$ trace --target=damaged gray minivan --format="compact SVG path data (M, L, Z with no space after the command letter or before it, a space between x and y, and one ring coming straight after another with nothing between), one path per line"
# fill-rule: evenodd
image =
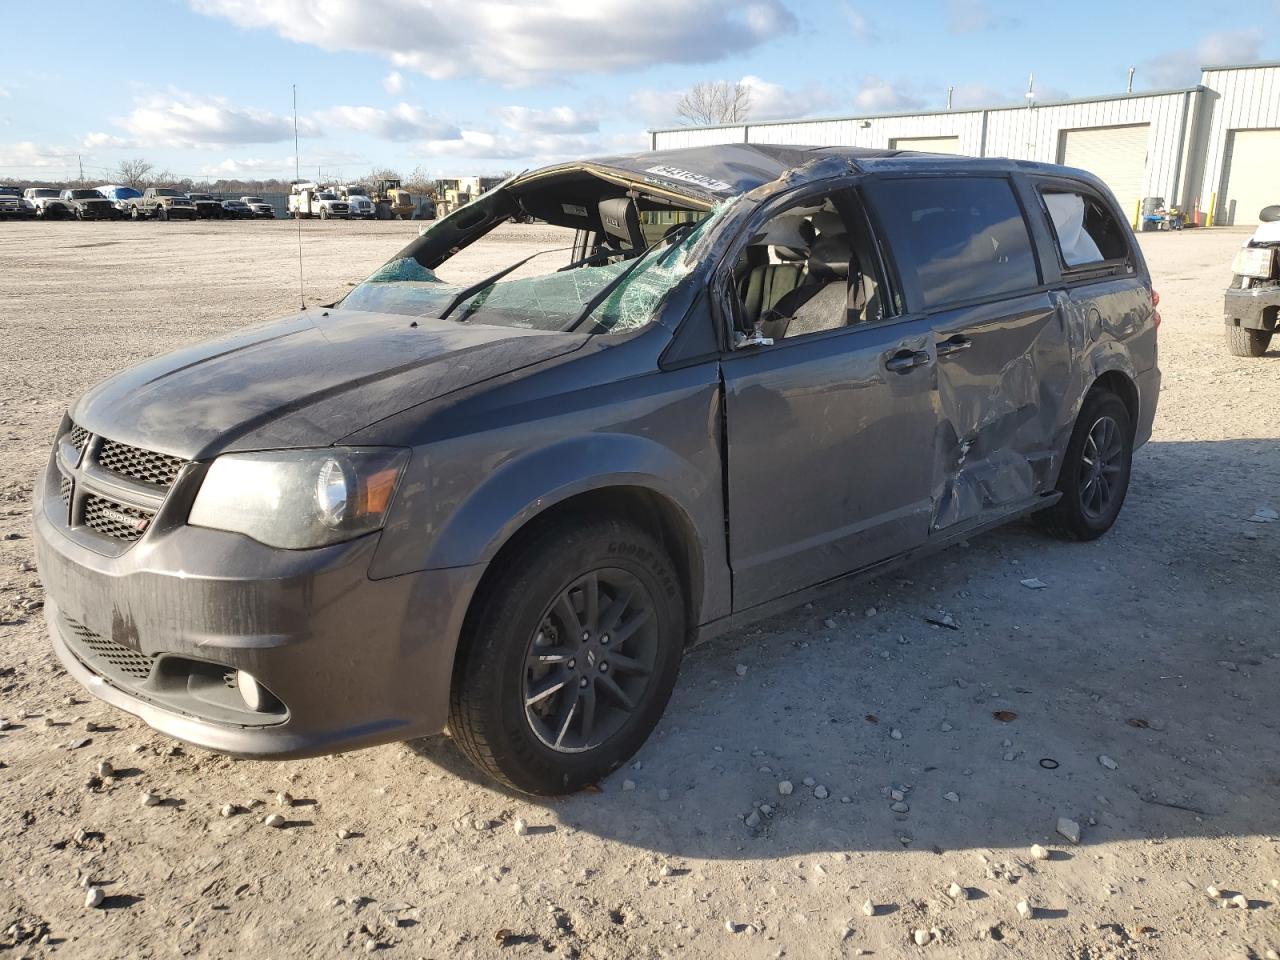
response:
M475 765L512 788L541 795L573 791L616 769L643 743L665 708L687 645L807 598L834 582L870 575L1026 514L1067 538L1092 540L1113 525L1127 491L1132 451L1149 438L1158 390L1156 294L1125 217L1096 177L1052 165L883 151L734 144L562 164L517 176L435 224L338 303L144 362L87 391L66 414L36 493L35 526L51 641L68 671L95 694L173 737L251 758L314 755L448 731ZM486 248L513 218L542 248L498 272Z

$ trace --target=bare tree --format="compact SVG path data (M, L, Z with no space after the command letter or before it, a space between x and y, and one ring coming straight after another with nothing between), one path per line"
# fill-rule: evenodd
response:
M115 178L119 180L125 185L139 190L147 183L154 168L151 163L141 158L121 161L115 171Z
M401 180L399 172L389 168L372 169L367 176L369 183L375 183L380 180L388 179Z
M749 115L751 106L751 91L745 84L723 81L696 83L683 94L676 107L676 112L682 123L701 125L711 125L746 121Z

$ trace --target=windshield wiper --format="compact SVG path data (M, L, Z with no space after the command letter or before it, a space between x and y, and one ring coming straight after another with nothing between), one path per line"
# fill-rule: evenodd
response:
M565 329L565 333L573 331L633 273L641 264L646 262L649 254L660 243L667 241L671 245L655 261L661 263L698 224L691 223L686 225L689 229L672 231L670 235L655 240L619 274L590 299L583 309Z
M438 319L446 319L451 312L461 303L513 272L537 257L547 253L563 252L574 248L567 247L549 250L539 251L508 266L463 289L451 299L440 314Z

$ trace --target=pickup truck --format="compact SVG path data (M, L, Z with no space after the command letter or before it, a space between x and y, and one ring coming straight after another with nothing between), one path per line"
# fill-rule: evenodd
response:
M141 196L130 201L130 215L133 220L153 218L162 220L175 219L194 219L196 215L196 207L187 195L176 188L148 187Z
M1280 205L1270 205L1259 213L1259 226L1235 256L1232 267L1233 279L1225 295L1226 342L1229 354L1241 357L1260 357L1265 354L1280 324Z
M222 202L211 195L206 193L192 193L187 196L194 205L197 217L201 219L223 218L224 213Z

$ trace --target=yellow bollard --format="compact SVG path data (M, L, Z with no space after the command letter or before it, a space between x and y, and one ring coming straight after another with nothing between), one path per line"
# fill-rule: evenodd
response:
M1135 207L1135 212L1132 224L1135 231L1141 230L1141 218L1142 200L1138 200Z
M1214 223L1216 208L1216 192L1212 192L1209 207L1206 217L1206 227L1213 227Z

